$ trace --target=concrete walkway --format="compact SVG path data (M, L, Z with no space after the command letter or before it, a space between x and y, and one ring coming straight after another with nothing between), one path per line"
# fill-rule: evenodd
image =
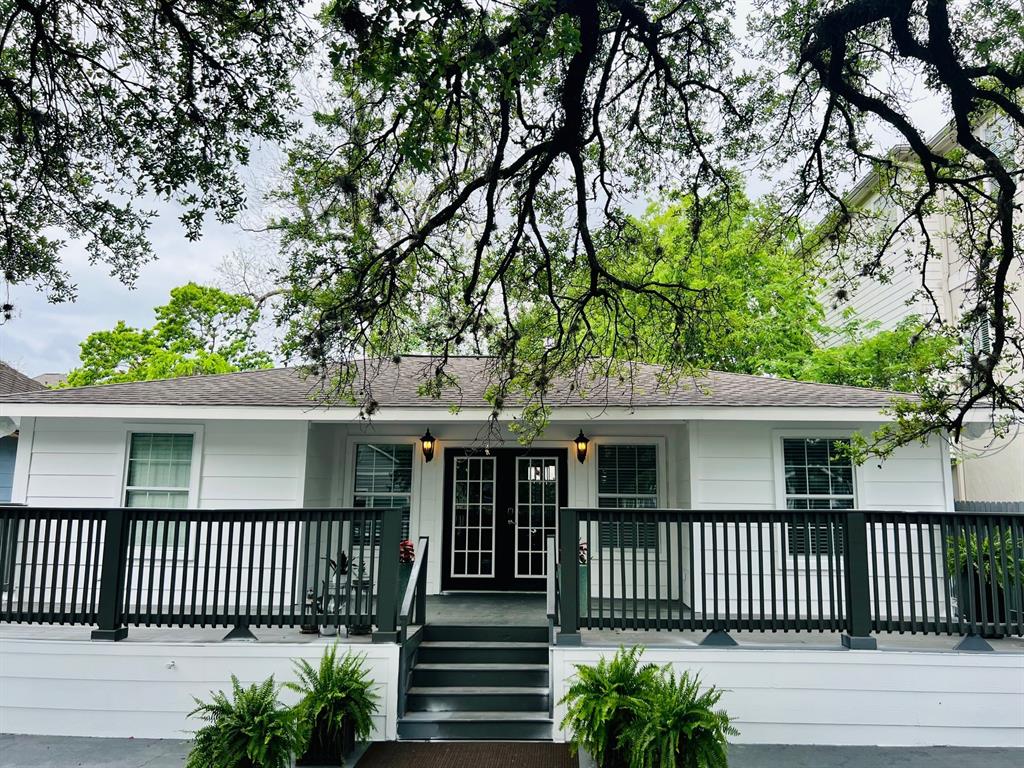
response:
M1024 763L1024 749L983 749L948 747L916 748L842 747L758 745L735 745L730 750L730 768L892 768L961 768L966 765L983 765L987 768L1020 768ZM182 768L190 742L170 740L116 739L0 735L0 768Z

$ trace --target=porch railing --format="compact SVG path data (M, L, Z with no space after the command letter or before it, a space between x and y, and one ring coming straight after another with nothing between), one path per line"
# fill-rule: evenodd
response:
M94 639L116 639L126 636L128 626L233 627L244 633L248 627L346 626L350 629L376 627L375 639L395 639L397 632L398 549L401 536L400 509L190 510L162 509L96 509L0 507L0 622L95 625Z
M1024 633L1024 513L885 512L852 510L765 510L563 509L560 513L558 606L561 642L574 643L580 629L688 630L693 631L802 631L841 632L850 647L871 647L870 633L884 631L993 636Z

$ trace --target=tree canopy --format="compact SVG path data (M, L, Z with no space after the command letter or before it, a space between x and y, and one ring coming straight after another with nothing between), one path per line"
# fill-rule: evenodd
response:
M802 380L915 393L927 386L927 380L934 372L954 365L964 349L955 339L928 334L920 318L912 316L903 320L894 329L878 331L877 323L863 324L852 318L837 332L838 340L827 346L818 346L802 358L791 358L777 370L787 377Z
M803 360L815 346L815 337L823 334L824 311L819 300L822 284L800 255L795 233L774 206L752 202L744 196L740 180L731 192L697 201L690 193L668 194L662 202L651 205L643 216L629 219L630 236L602 243L597 255L611 270L630 277L649 274L662 283L686 285L691 291L683 298L689 311L706 319L687 329L686 335L672 336L642 314L633 296L623 295L623 311L614 318L615 326L603 325L604 318L595 318L594 335L608 342L602 353L611 359L619 355L619 340L642 334L641 345L647 350L645 362L670 363L685 359L694 367L744 373L778 373L789 369L793 361ZM551 316L550 307L542 304L530 323L523 323L539 349L556 330L557 320ZM564 291L574 284L585 291L585 279L578 272L561 276Z
M119 321L113 329L91 333L81 344L80 366L71 371L64 386L71 387L221 373L270 367L272 359L269 353L259 348L256 325L259 320L259 309L249 297L228 293L216 288L189 283L172 289L169 302L155 309L156 321L153 327L137 329Z
M276 222L290 261L289 349L312 362L329 390L347 390L344 364L359 355L389 357L417 337L437 358L435 381L444 381L447 355L469 349L495 355L493 400L499 407L508 388L518 388L539 403L554 375L614 368L616 361L657 359L680 371L694 366L691 339L710 338L721 319L708 285L653 250L642 259L626 259L651 235L628 213L643 196L668 188L687 192L694 244L715 228L714 205L728 205L738 191L731 168L739 163L776 176L779 216L825 223L800 237L806 254L836 262L849 280L879 276L886 256L904 247L922 273L938 254L927 220L940 209L953 215L952 235L976 268L967 298L966 323L986 316L996 330L991 352L955 361L919 380L931 395L900 415L899 442L945 428L959 432L967 409L978 403L1019 408L1013 377L1022 353L1005 306L1009 267L1019 258L1019 214L1013 204L1023 118L1017 90L1024 82L1024 25L1018 5L1008 0L963 4L934 0L782 0L757 5L748 46L734 38L730 3L717 0L673 2L527 0L502 5L402 0L369 4L335 0L324 9L333 79L330 104L318 115L318 129L293 148L280 198L290 209ZM929 130L914 123L908 83L913 81L949 109L959 150L945 153L929 143ZM848 203L846 187L869 171L893 197L895 216L857 210ZM884 128L908 143L899 157L873 149L871 137ZM939 312L923 319L927 335L955 336ZM749 74L735 62L742 49ZM1003 131L985 131L994 118ZM658 333L636 333L644 323Z
M492 354L495 413L513 388L541 407L553 377L609 374L625 361L658 359L674 372L701 366L700 339L726 343L715 288L654 243L656 224L636 215L648 201L680 189L693 247L715 240L723 208L747 205L736 173L773 179L771 209L811 259L832 264L838 300L859 280L884 279L894 253L921 276L921 293L935 308L912 338L967 338L991 329L991 345L941 362L919 377L921 400L898 407L896 426L882 438L895 444L947 429L957 436L969 411L983 407L1024 416L1024 336L1009 298L1022 260L1019 188L1024 142L1024 16L1018 0L761 0L751 10L749 34L738 34L732 0L378 0L328 0L321 13L328 80L312 129L294 140L275 199L274 225L287 261L280 319L288 325L285 351L309 363L330 395L350 395L355 357L388 358L416 345L437 357L429 392L447 380L446 360L457 351ZM92 255L130 281L147 251L144 213L132 208L132 196L149 191L181 200L193 235L205 209L230 216L242 203L233 164L246 158L246 137L284 137L292 71L307 47L296 0L174 0L63 4L19 0L0 5L7 30L0 41L0 128L4 128L0 201L7 281L38 280L58 298L71 294L51 231L87 238ZM952 322L929 293L928 271L945 253L946 240L967 264L961 319ZM937 125L921 125L913 112L923 96L941 104L951 118L949 132L932 140ZM882 204L862 207L847 192L854 179L865 177ZM878 135L903 143L890 153L875 146Z
M302 0L79 0L73 3L47 0L0 0L0 273L9 284L35 284L58 302L73 297L75 288L60 261L66 238L83 241L91 260L105 263L114 275L131 285L141 264L154 256L146 234L153 214L139 206L139 198L170 199L184 207L182 222L189 237L196 238L208 213L226 220L238 213L245 200L236 168L248 160L251 141L283 139L292 133L292 76L309 47L310 33L300 13Z

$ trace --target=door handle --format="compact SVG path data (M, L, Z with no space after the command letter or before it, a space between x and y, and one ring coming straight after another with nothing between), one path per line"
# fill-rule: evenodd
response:
M507 523L510 527L515 525L515 513L513 507L509 506L507 510Z

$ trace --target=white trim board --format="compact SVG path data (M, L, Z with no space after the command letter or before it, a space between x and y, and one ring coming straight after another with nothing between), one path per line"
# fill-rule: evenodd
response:
M260 420L365 423L358 409L347 407L313 407L307 408L215 406L139 405L28 403L1 403L0 416L19 417L31 416L40 417L200 420ZM867 407L710 406L604 407L597 404L593 407L554 407L550 416L552 422L693 421L743 421L840 422L844 423L885 422L890 419L878 409ZM487 422L492 412L490 408L463 408L455 413L445 406L421 406L417 407L383 407L372 416L375 422ZM966 420L971 423L989 423L991 414L970 413ZM502 412L502 421L511 421L522 414L517 408Z

